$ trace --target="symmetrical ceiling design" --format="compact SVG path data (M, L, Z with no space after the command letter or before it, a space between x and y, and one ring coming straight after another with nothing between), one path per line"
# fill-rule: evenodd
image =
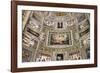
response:
M90 14L88 13L84 13L66 12L57 12L41 11L37 11L23 10L22 13L23 30L22 45L22 58L23 62L29 62L46 61L51 61L68 60L75 60L86 59L90 58L90 18Z

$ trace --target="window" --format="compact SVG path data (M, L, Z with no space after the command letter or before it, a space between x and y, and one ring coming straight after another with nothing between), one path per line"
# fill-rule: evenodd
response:
M62 22L60 23L58 22L57 28L63 28L63 23Z
M63 54L57 54L57 56L56 60L58 61L63 60Z

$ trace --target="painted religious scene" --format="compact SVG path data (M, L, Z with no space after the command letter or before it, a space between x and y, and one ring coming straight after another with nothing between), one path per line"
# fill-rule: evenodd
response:
M90 59L90 13L86 13L70 12L63 12L45 11L41 11L27 10L23 10L22 13L22 62L39 62L56 61L60 61L75 60L79 60Z

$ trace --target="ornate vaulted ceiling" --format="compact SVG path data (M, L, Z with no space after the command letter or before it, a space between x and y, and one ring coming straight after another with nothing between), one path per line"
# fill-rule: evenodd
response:
M40 11L29 11L23 10L22 16L23 26L23 34L22 49L23 47L22 53L23 51L22 58L23 62L41 61L51 61L68 60L73 60L88 59L89 57L89 43L90 35L89 37L90 29L90 24L89 20L90 16L89 13L83 13L65 12L58 12Z

